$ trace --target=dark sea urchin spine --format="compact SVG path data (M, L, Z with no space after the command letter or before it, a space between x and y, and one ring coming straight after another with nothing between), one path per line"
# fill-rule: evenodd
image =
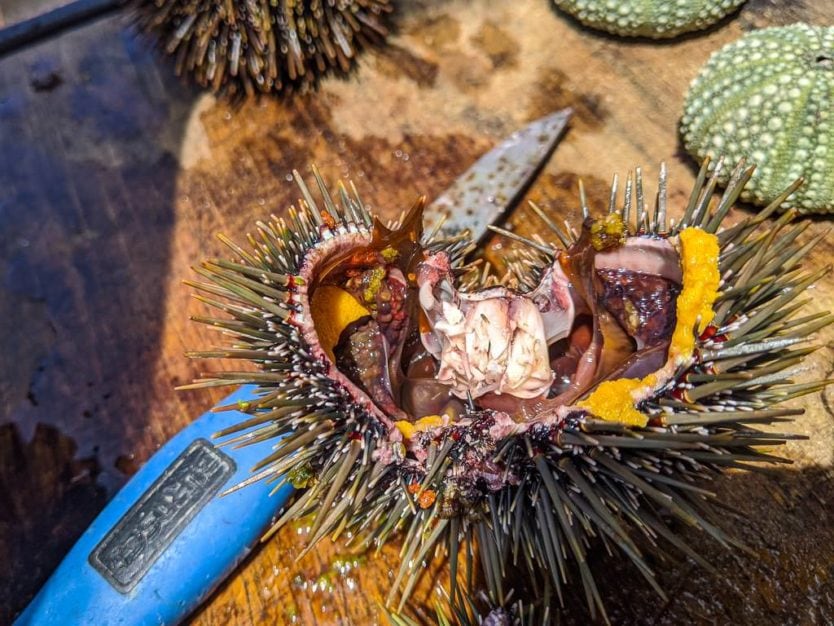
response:
M319 77L329 72L344 74L350 70L360 50L382 43L388 32L386 16L393 8L391 0L137 0L135 7L140 28L156 37L165 52L174 56L177 74L190 76L201 86L231 97L287 91L304 92L315 85Z
M225 239L236 260L208 262L196 270L210 282L194 285L206 294L199 299L227 314L227 318L199 318L237 338L229 348L192 354L196 357L238 358L258 363L261 372L222 372L195 383L191 387L252 383L261 386L258 398L242 408L252 417L222 435L234 444L283 437L249 480L290 481L301 490L272 530L300 516L315 515L309 544L350 531L358 547L380 546L398 532L404 537L400 566L388 600L402 609L428 559L439 550L448 556L451 578L450 601L459 618L468 612L477 561L491 605L506 606L520 586L537 600L537 624L553 618L551 603L564 601L566 583L579 577L591 614L605 618L604 603L587 560L589 548L600 543L622 552L662 598L666 593L643 554L672 547L708 568L701 556L675 533L671 521L699 528L726 547L742 547L721 529L709 504L715 496L702 483L721 469L786 461L759 448L782 444L795 436L759 429L759 425L786 422L803 411L776 405L822 388L826 381L797 383L791 377L812 348L804 342L834 317L826 313L798 316L804 290L829 269L806 273L801 262L818 240L798 243L804 225L791 225L792 209L761 228L797 185L792 186L760 213L722 231L721 223L752 174L752 168L736 167L722 197L710 209L717 178L703 166L679 224L666 222L666 170L661 171L659 197L652 211L646 207L640 172L627 180L624 203L618 207L614 188L608 212L627 226L627 234L665 240L693 227L711 235L721 248L717 263L721 279L712 322L696 335L694 353L656 394L638 404L646 425L617 424L578 410L559 423L543 423L497 440L489 412L468 414L465 420L425 435L425 461L417 464L391 434L391 421L374 406L357 400L361 394L306 340L303 332L310 258L315 251L352 238L352 246L392 232L373 221L356 193L339 187L338 204L317 176L324 207L316 203L302 182L303 203L285 218L259 224L248 251ZM517 266L550 262L559 249L532 240L529 254ZM481 482L485 467L494 469L501 488L485 489L466 473L472 458L478 460ZM458 264L467 245L463 238L426 244L435 249L449 248ZM555 231L565 246L574 243L574 233ZM582 196L582 210L587 223L591 212Z

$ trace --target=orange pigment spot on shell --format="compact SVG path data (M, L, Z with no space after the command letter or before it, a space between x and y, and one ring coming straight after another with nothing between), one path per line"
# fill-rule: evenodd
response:
M429 508L433 505L436 500L436 491L428 489L420 493L417 499L418 505L423 509Z
M328 212L324 210L320 210L320 216L322 221L328 228L332 229L336 229L336 222L332 215Z

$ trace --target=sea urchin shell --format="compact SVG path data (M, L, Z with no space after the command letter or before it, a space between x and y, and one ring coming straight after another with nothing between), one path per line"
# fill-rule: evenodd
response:
M746 0L554 0L556 6L572 15L584 24L590 27L623 36L658 38L671 38L683 33L703 29L715 23L741 5Z
M381 42L387 34L385 15L393 9L390 0L232 0L138 0L137 17L141 28L153 34L167 53L175 56L177 74L189 74L199 85L230 96L277 92L288 90L305 92L326 72L346 73L351 67L358 52L367 46Z
M783 461L759 448L781 444L793 436L759 428L803 412L775 405L822 388L823 382L797 383L790 378L810 349L803 343L834 316L824 313L795 317L803 291L821 275L804 272L801 261L814 242L799 244L800 227L788 225L793 211L759 229L795 185L760 214L723 230L720 224L753 171L738 166L724 195L710 208L715 182L703 167L679 223L668 224L665 169L654 210L645 207L641 173L628 179L622 205L613 189L607 214L594 218L582 199L584 222L579 232L560 230L539 210L564 247L532 241L501 285L485 285L481 273L460 265L469 247L465 236L436 240L422 233L421 201L391 229L372 219L356 193L341 187L334 198L319 177L320 204L302 182L303 202L282 218L259 224L247 250L227 240L234 259L209 261L196 270L209 282L194 284L225 317L200 319L236 338L229 347L191 355L256 362L261 370L209 374L191 387L255 383L259 396L243 408L251 418L222 434L228 442L275 441L274 452L260 463L251 480L290 481L300 490L274 527L314 514L310 543L348 531L359 548L378 545L402 531L402 564L392 584L389 602L407 600L427 558L439 550L449 557L452 605L468 606L475 562L479 562L491 604L505 607L512 589L531 591L547 606L577 579L592 613L606 614L587 559L589 547L600 542L617 549L663 597L665 584L654 576L645 552L674 548L702 564L701 556L675 534L670 519L699 528L725 545L738 545L721 529L700 481L723 469Z
M804 176L806 183L781 208L796 207L800 213L824 213L834 211L834 64L834 28L795 24L791 26L764 29L753 32L713 54L691 86L685 102L681 130L686 148L699 161L707 157L723 156L732 160L743 158L756 165L756 171L741 197L760 205L767 205L793 180Z

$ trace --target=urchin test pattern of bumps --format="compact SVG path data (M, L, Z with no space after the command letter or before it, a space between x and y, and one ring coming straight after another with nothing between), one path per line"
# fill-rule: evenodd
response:
M723 156L730 162L743 158L757 166L756 172L742 194L742 199L762 206L771 202L788 183L802 176L806 183L781 208L796 207L801 213L828 213L834 210L834 129L832 122L834 102L834 27L820 27L803 24L763 29L751 33L714 53L690 87L685 103L681 131L685 147L696 159Z
M686 32L704 29L719 21L743 4L745 0L553 0L556 6L572 15L586 26L623 36L658 38L671 38Z

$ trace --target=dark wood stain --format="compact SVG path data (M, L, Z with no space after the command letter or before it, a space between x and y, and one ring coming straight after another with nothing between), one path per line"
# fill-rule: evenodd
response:
M0 572L0 624L11 623L13 617L28 601L107 501L107 490L96 482L101 470L96 454L79 459L76 442L51 426L39 424L26 442L15 424L0 425L0 539L5 565Z
M405 30L405 34L420 38L426 44L438 49L452 48L459 40L461 33L461 25L455 18L443 13L438 14L426 15L424 9L413 7L413 11L416 18L411 26Z
M571 78L564 72L554 67L545 66L538 72L537 79L532 88L527 114L532 119L543 116L552 111L567 107L572 107L575 113L571 124L578 130L593 130L601 128L605 122L608 115L608 111L600 96L593 91L589 91L588 86Z
M506 67L510 68L518 64L519 44L497 24L491 21L485 21L472 39L474 44L488 56L494 68L497 69Z
M402 76L411 80L419 87L433 87L436 81L438 70L437 64L417 56L407 49L392 43L376 56L376 68L385 75L393 77Z

